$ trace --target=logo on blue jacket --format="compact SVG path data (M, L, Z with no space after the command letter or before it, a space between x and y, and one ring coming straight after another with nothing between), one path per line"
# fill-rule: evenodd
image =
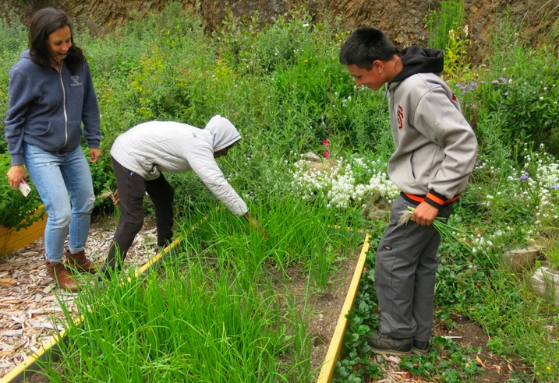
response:
M80 77L78 76L70 76L71 82L71 86L80 86L83 84L80 81Z

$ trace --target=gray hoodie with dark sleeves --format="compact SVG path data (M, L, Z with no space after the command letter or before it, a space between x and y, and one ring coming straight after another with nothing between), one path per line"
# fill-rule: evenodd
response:
M184 123L165 121L153 121L139 124L117 137L111 148L111 155L122 166L139 175L146 180L152 180L158 178L161 172L177 173L193 170L212 193L235 215L244 215L248 210L245 203L227 181L214 158L214 153L231 145L241 139L241 135L229 120L218 115L210 120L204 130Z
M460 194L465 189L469 176L473 169L477 153L477 142L474 132L462 114L457 98L445 82L437 73L442 72L444 61L442 51L411 47L404 51L402 58L404 68L388 86L390 114L393 137L396 148L388 163L388 172L391 179L403 193L424 197L426 202L438 208L446 201Z

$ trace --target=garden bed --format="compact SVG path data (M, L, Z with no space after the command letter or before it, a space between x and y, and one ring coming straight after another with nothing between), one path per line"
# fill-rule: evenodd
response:
M328 269L334 268L336 272L328 274L328 279L314 275L314 261L310 264L292 262L278 268L271 259L265 261L270 272L266 278L269 282L277 296L275 313L281 313L282 310L298 312L304 320L300 325L305 327L305 334L285 334L286 338L302 336L308 353L304 357L309 366L310 373L316 378L323 362L340 314L359 256L358 242L363 240L364 236L353 232L336 229L327 229L334 232L339 231L345 234L332 235L332 238L351 236L354 244L344 252L336 249L336 262L325 261ZM62 294L62 309L53 294L54 284L47 280L41 257L42 243L38 241L31 246L9 255L6 259L4 272L17 282L12 286L6 286L1 292L7 296L7 292L14 290L19 292L17 304L10 295L9 311L4 310L2 320L15 331L22 334L17 343L12 340L13 356L5 355L6 364L11 361L11 368L26 359L30 353L53 338L55 331L63 327L62 322L71 316L84 315L82 302L82 310L76 307L74 300L78 298L78 294ZM106 253L114 231L94 224L87 249L95 255L91 258L102 258ZM155 229L147 229L135 244L134 255L126 259L136 267L146 262L145 242L152 242L155 237ZM201 258L205 273L225 274L223 260L216 255L205 253ZM163 262L163 266L158 265L150 275L161 273L157 278L163 278L168 271L167 262ZM187 275L193 263L187 264L196 257L192 253L186 262L187 268L180 271L178 275ZM287 354L278 358L279 362L288 365L293 362L293 355ZM34 375L29 381L38 382L49 381L46 376ZM13 320L17 315L32 318L24 323ZM20 269L28 271L35 278L26 280ZM49 323L40 331L29 324ZM166 256L173 264L178 255L174 251L171 256ZM188 240L183 240L179 247L179 254L187 245ZM145 287L150 285L150 276L143 282L138 282ZM200 230L207 233L212 226L210 223ZM72 324L65 326L66 334L72 331ZM51 371L61 369L55 364L50 367ZM263 295L271 294L264 286ZM27 306L36 299L32 310ZM37 307L44 307L42 312L34 311ZM311 273L317 279L311 282ZM200 241L202 248L209 246ZM100 300L88 299L89 303ZM100 313L101 317L106 318L106 314ZM38 290L45 291L43 296ZM65 316L64 310L70 311ZM9 371L7 367L3 375Z
M78 294L66 293L56 287L54 281L48 276L44 264L44 243L42 237L32 244L0 257L0 329L0 380L19 364L24 362L44 345L52 341L57 332L63 328L64 310L60 307L59 300L64 303L64 308L71 312L75 311L74 299ZM108 228L106 224L98 222L92 225L87 245L88 256L93 260L100 261L106 256L110 242L114 234L114 229ZM155 241L155 230L151 224L147 224L135 241L125 262L128 267L136 268L144 264L152 253L147 246Z

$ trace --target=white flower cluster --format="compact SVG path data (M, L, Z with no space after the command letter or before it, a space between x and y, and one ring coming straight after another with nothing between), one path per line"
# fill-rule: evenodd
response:
M559 163L550 163L548 164L543 164L538 167L538 178L541 184L548 189L557 188L559 184Z
M479 234L474 237L473 236L472 251L473 253L477 253L481 248L485 252L494 246L493 242L491 240L487 240L480 234Z
M521 194L526 199L538 202L535 208L536 225L541 225L541 219L558 218L554 212L557 205L557 198L559 195L559 165L552 156L545 152L545 147L541 143L539 151L534 151L531 156L529 153L525 157L526 162L519 178L526 186ZM533 175L527 172L528 169L532 169ZM525 147L523 152L528 153L528 148Z
M360 158L353 158L346 162L341 157L335 160L329 159L321 163L315 163L302 160L297 162L293 174L292 187L302 193L304 200L318 196L324 196L328 202L328 207L345 208L353 204L362 205L364 199L368 194L373 192L385 198L390 202L398 196L399 190L389 179L386 173L379 170L380 161L370 161ZM360 183L359 179L368 180L368 183Z

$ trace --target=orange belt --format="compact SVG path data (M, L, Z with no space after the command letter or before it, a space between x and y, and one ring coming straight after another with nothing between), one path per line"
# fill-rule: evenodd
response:
M440 204L441 205L449 204L459 199L460 195L458 195L450 199L446 200L446 201L441 199L430 193L426 195L432 200ZM402 192L402 194L403 194L410 199L421 203L422 202L424 201L425 197L423 197L407 193Z

